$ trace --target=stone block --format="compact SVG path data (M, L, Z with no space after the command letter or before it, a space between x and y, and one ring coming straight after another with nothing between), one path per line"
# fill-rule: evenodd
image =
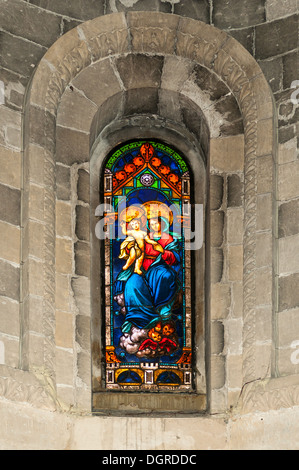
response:
M180 57L172 56L166 56L164 59L164 64L162 72L161 88L170 91L180 91L184 83L188 80L193 67L189 62L189 61Z
M69 348L73 348L73 314L66 312L62 312L56 309L56 315L55 319L56 323L55 336L56 344L58 347Z
M88 51L91 55L93 62L106 57L109 56L125 53L129 51L129 38L125 16L121 13L116 13L113 15L107 15L95 18L92 22L84 23L77 28L81 38L83 35L88 47Z
M90 367L91 364L90 355L84 351L80 351L77 356L77 364L78 376L84 383L85 384L89 385L91 380Z
M276 19L291 15L291 14L299 12L298 11L298 7L297 0L266 0L266 15L267 21L272 21Z
M211 388L214 389L218 389L222 388L225 384L226 377L225 370L225 357L223 356L218 356L215 355L211 356Z
M228 316L229 310L231 303L231 296L230 285L221 283L211 284L211 317L213 320L224 319Z
M278 244L279 250L279 274L283 275L288 274L299 271L299 234L279 239L279 246Z
M129 12L127 16L128 25L129 25L132 43L132 51L134 52L155 53L156 52L168 54L173 54L175 49L177 27L179 22L179 17L176 15L162 15L157 12L146 12L141 15L137 12Z
M83 95L71 86L66 89L62 98L58 109L57 118L57 125L89 133L90 129L92 120L97 110L97 106L88 99Z
M89 207L80 205L77 205L76 208L76 234L79 240L89 241L90 237L90 214Z
M90 199L90 177L89 172L84 169L79 169L78 173L77 190L77 195L79 200L86 203L89 203Z
M274 145L273 128L274 124L272 119L266 119L260 121L258 125L257 132L257 156L270 155L272 154Z
M212 211L211 214L210 225L211 223L211 246L214 247L219 247L222 245L223 241L224 233L223 234L224 228L224 212L222 211Z
M30 0L30 3L42 8L48 10L55 12L63 16L67 16L78 19L84 21L91 19L104 14L104 2L96 0L72 0L71 4L68 2L61 2L61 0L51 0L50 2L47 0Z
M66 237L71 238L72 236L72 208L70 204L62 201L57 200L59 201L56 201L56 232L59 237Z
M104 103L109 97L118 93L121 91L121 83L115 73L111 62L108 58L91 65L78 74L72 83L78 90L82 91L86 97L98 106Z
M22 331L24 338L24 346L26 343L26 337L27 339L26 333L30 331L34 334L39 334L39 335L43 334L44 329L43 320L43 297L29 294L25 298L23 305L22 316ZM25 350L29 348L25 346Z
M57 164L56 167L56 191L57 199L69 201L71 197L71 193L70 172L70 168Z
M231 299L232 297L231 306L231 314L232 318L242 318L243 316L243 296L244 294L243 289L244 291L243 282L241 281L236 281L238 282L233 282L231 285Z
M243 385L242 378L243 380L242 367L243 363L242 362L242 356L238 355L228 355L226 359L227 365L226 371L227 376L227 380L228 388L231 389L241 389ZM239 391L238 393L238 399L239 397Z
M256 226L257 230L268 230L272 229L272 195L273 194L269 193L268 194L258 195L257 198L257 219Z
M19 301L20 289L20 270L19 268L8 263L0 259L0 295L15 300Z
M90 319L88 316L84 315L77 315L76 318L76 340L77 342L83 350L88 351L90 350Z
M278 213L278 233L279 237L285 237L298 234L299 232L299 199L294 200L283 203L279 206Z
M196 0L180 0L179 2L173 3L173 13L177 15L184 16L198 20L202 21L208 24L210 23L210 6L208 0L203 0L199 2Z
M278 348L277 355L277 368L279 373L283 376L294 376L299 374L298 351L298 349L295 349L289 346L285 348Z
M23 261L26 260L29 255L38 259L43 259L44 253L44 249L43 245L45 225L37 221L29 219L26 223L24 227L24 234L22 251L22 255Z
M213 283L217 283L221 281L223 272L223 262L224 264L223 250L219 248L211 248L211 282Z
M138 89L132 89L125 93L124 115L128 116L136 114L157 114L158 110L158 103L159 95L158 89L152 88L142 88Z
M296 138L297 141L297 135L296 126L292 124L282 127L281 126L278 130L278 140L280 145L283 144L287 143L295 138Z
M41 46L29 41L27 41L21 38L2 31L0 31L1 54L0 59L0 65L7 69L15 72L25 77L30 77L35 67L47 50L44 46Z
M21 113L6 106L0 104L0 145L9 147L13 147L20 150L21 148Z
M89 134L81 132L75 130L57 126L57 131L56 135L57 139L57 146L56 151L57 161L69 166L75 163L80 163L85 162L89 160Z
M283 88L286 89L291 88L293 82L297 80L298 80L299 55L299 52L297 48L297 51L287 54L282 57L283 65Z
M270 232L263 232L261 233L257 233L256 236L256 263L257 267L261 267L270 266L272 262L272 252L273 248L272 241L272 233Z
M141 54L137 54L135 55L131 54L126 57L120 58L115 62L121 79L126 89L139 88L141 83L143 88L152 87L159 88L161 84L161 79L163 63L163 57L155 56L148 56Z
M56 289L55 296L56 308L63 311L68 312L70 311L70 295L71 295L69 278L68 275L62 274L61 274L57 272L56 275Z
M209 99L213 101L217 101L226 96L229 92L228 88L223 81L219 79L216 75L212 73L204 67L200 65L196 64L193 70L193 78L195 83L201 90L206 91L209 95Z
M213 0L213 24L217 27L222 29L227 28L241 28L265 22L265 11L264 6L265 0L251 0L243 1L242 3L235 0Z
M228 29L227 31L231 37L232 36L235 39L252 55L253 55L254 43L254 27L248 27L250 28L245 28L233 30L234 29Z
M11 0L2 2L1 1L0 19L0 26L3 30L49 48L60 35L60 27L61 19L58 15L53 14L46 10L42 9L38 9L31 5L17 0Z
M55 147L55 124L56 126L55 118L52 114L46 111L35 106L31 106L28 113L29 117L28 119L29 125L27 131L30 139L30 143L36 144L46 149L50 152L53 152Z
M19 303L10 299L6 297L0 297L0 329L1 333L18 337L20 333L20 312L19 314L20 307Z
M20 190L16 189L0 184L0 220L7 222L14 225L20 225L20 213L21 197Z
M229 341L227 345L226 344L227 350L227 354L238 355L242 356L243 344L243 318L228 318L225 323L225 327Z
M58 273L65 274L72 274L73 258L73 248L72 241L67 239L56 238L56 269Z
M224 178L220 175L211 175L210 178L210 206L211 210L215 210L219 209L222 205L223 200L224 182Z
M279 300L279 311L281 311L293 308L299 307L299 292L298 288L299 282L299 273L295 273L285 276L279 277L278 282L278 286L279 292L278 290Z
M278 321L277 322L277 327L279 332L278 339L278 345L280 348L284 348L288 347L290 351L293 342L297 341L297 350L299 346L299 309L296 308L289 311L281 312L277 314Z
M0 333L0 340L4 346L4 355L5 365L12 368L18 368L19 366L19 353L20 345L19 338L14 337L10 337L2 336Z
M86 276L84 277L90 278L90 249L89 244L81 241L79 241L75 243L75 273L81 276Z
M237 245L243 243L243 225L244 213L243 208L235 208L227 210L227 243L230 245Z
M242 205L243 197L243 182L241 181L241 177L237 174L232 174L227 177L227 206L230 207L238 207Z
M227 257L228 255L228 280L233 281L239 281L243 279L243 246L234 245L229 247Z
M44 220L44 188L41 186L31 183L30 183L28 188L26 191L26 196L28 196L28 200L30 217L33 219L43 222Z
M72 291L73 289L75 303L78 309L78 314L89 316L90 314L90 280L85 277L73 277L71 281Z
M298 160L282 165L279 165L278 170L278 199L281 201L285 201L299 196L299 160Z
M211 168L217 171L230 172L243 171L244 163L244 138L241 134L237 136L225 137L216 139L212 138L210 142L210 162Z
M1 169L0 176L0 183L6 184L10 186L20 189L21 183L21 153L13 149L2 146L0 146L0 165Z
M272 285L273 281L272 276L272 266L266 267L261 268L256 271L256 305L272 305Z
M56 349L56 383L60 385L61 384L68 385L73 387L73 379L74 381L73 372L74 368L73 363L74 358L72 352L64 348L60 349L58 346Z
M81 24L81 22L80 20L76 20L67 18L62 18L62 28L63 34L65 34L69 31L73 29L79 25Z
M260 121L266 119L272 119L274 111L273 106L272 95L270 87L266 79L262 73L260 73L255 77L254 77L251 83L252 87L253 94L253 98L255 101L257 112L257 116Z
M289 52L297 48L298 40L298 15L293 15L272 22L259 25L256 26L256 59L265 59Z
M221 354L223 350L224 346L224 326L222 322L220 321L212 321L211 326L211 354Z
M256 308L255 322L256 328L256 340L259 342L267 342L271 343L272 339L272 326L273 328L272 321L272 305L267 306L261 306Z
M0 221L0 232L1 236L0 253L0 258L18 264L20 263L20 231L19 227L14 226L5 222Z
M257 160L257 193L260 194L265 193L272 192L273 186L273 159L271 154L267 156L259 157Z
M262 70L273 92L274 93L281 90L283 81L283 57L277 57L272 59L259 61L258 63Z

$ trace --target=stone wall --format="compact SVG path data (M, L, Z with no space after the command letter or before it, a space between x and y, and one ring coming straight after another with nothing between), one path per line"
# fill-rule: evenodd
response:
M58 0L0 0L0 223L2 238L0 250L0 364L8 368L34 371L49 393L54 383L59 392L55 399L68 406L85 407L90 400L90 304L86 292L90 289L89 258L90 235L88 228L90 196L86 186L89 175L88 155L90 144L86 126L103 97L98 95L85 95L84 80L77 79L75 93L67 89L64 96L66 107L60 106L57 123L56 204L56 291L55 324L49 326L40 313L44 306L42 251L40 240L46 237L47 227L45 220L44 154L40 147L44 136L37 124L42 117L42 112L35 109L34 129L22 128L26 93L39 63L51 46L69 31L88 20L113 13L146 12L161 12L202 21L223 30L242 44L260 66L272 91L276 111L277 137L266 112L258 136L260 152L257 162L257 197L258 217L256 221L256 295L254 327L258 333L255 339L255 380L298 375L299 330L298 326L299 298L296 288L299 280L299 225L296 220L299 213L298 130L298 100L293 98L298 78L298 8L296 0L193 0L74 0L70 2ZM244 379L242 370L246 349L243 343L244 330L243 285L244 190L243 145L244 126L239 109L228 97L224 101L218 98L214 116L225 116L225 123L210 143L211 290L210 385L214 412L221 412L239 403ZM152 109L153 93L139 103L139 111L175 115L179 108L170 106L170 96L165 91ZM114 92L132 89L141 77L132 77L132 82L126 83L124 58L113 63ZM186 94L193 98L193 87L198 86L211 94L212 89L202 68L196 67L185 86ZM55 378L43 370L44 359L49 351L46 339L55 335ZM198 130L191 109L183 105L182 119L194 139ZM156 72L160 70L159 87L168 86L171 59L164 64L157 58ZM182 67L176 65L172 88L182 91ZM134 95L131 91L126 96L127 115L134 112ZM243 399L249 411L254 409L250 388ZM24 156L26 133L31 134L29 161ZM297 381L291 383L293 399L286 406L296 406ZM130 66L132 71L145 66L146 56ZM103 125L99 117L94 132L95 139ZM12 401L19 401L5 389L2 394ZM82 115L70 112L72 104L77 110L81 105ZM84 108L86 97L95 104ZM49 129L55 124L52 116L47 125ZM257 399L257 410L266 411ZM153 76L149 80L150 89L157 78ZM225 147L226 138L236 143ZM209 149L200 134L203 149ZM52 144L49 140L45 145L50 152ZM3 382L7 383L7 372L3 373ZM23 381L21 374L13 383ZM269 409L277 407L269 400ZM278 390L285 390L285 385L279 385ZM33 378L31 387L38 387Z

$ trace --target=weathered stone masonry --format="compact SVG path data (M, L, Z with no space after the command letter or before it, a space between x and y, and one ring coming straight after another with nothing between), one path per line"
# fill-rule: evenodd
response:
M298 70L298 12L296 1L130 1L37 1L1 0L0 21L0 79L5 90L0 105L0 223L2 238L0 250L0 394L16 407L28 402L38 409L90 413L91 392L97 390L99 339L96 333L98 321L96 276L100 274L94 267L94 211L97 201L98 182L95 175L104 156L120 139L135 138L141 132L181 144L205 179L209 189L205 256L197 259L205 266L206 288L198 306L202 335L198 337L199 367L202 379L199 386L207 395L208 413L270 412L298 405L298 294L298 176L297 165L298 103L292 98ZM219 433L213 440L215 447L250 447L256 442L249 432L248 443L236 439L232 427L230 442L224 444L220 437L227 432L219 421ZM125 416L135 406L129 397L119 401L106 401L107 412L117 408ZM199 447L202 424L199 417L192 429L197 438L191 446ZM153 447L164 441L160 430L160 440L142 441L140 445ZM71 420L78 433L78 441L71 445L80 447L80 425ZM108 437L98 445L110 448L112 441ZM202 156L206 170L196 162L196 154ZM2 445L12 446L11 441L1 436ZM145 411L158 408L154 399ZM127 447L139 439L133 433ZM180 136L191 144L188 151ZM268 445L279 446L274 437ZM95 382L91 382L91 362Z

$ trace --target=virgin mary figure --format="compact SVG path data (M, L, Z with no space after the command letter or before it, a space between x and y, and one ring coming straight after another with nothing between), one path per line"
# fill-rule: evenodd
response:
M144 256L142 266L142 274L137 274L132 266L120 273L115 284L115 296L123 293L125 305L125 320L122 326L122 333L129 333L132 327L136 327L139 329L151 329L157 322L171 319L173 306L180 286L177 270L180 266L180 248L178 243L169 232L169 227L171 224L168 207L162 203L148 202L143 205L147 220L147 228L149 232L148 237L160 245L162 249L156 250L155 245L145 242L144 247ZM141 223L144 216L141 209L139 214L134 213L135 220L139 218ZM126 218L126 223L130 223L132 215L127 212L122 216Z

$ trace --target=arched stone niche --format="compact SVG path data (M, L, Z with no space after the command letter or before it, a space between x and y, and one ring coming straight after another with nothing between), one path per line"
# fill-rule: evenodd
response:
M273 187L264 188L262 174L274 171L274 119L272 99L267 83L258 65L239 43L225 33L198 21L169 14L132 12L127 15L114 14L92 20L68 32L50 48L38 66L27 94L24 131L24 168L22 260L22 368L45 376L52 392L61 406L90 409L91 390L98 391L100 368L94 359L100 352L100 340L95 333L101 327L95 306L99 300L94 274L100 277L91 249L95 244L93 212L97 203L100 162L115 145L140 133L174 143L189 159L204 189L199 197L206 202L206 233L204 254L199 254L198 263L204 260L201 280L204 297L200 301L201 335L198 349L205 360L198 359L200 400L191 402L186 409L180 405L161 406L160 411L222 411L237 405L245 384L270 378L274 365L272 329L274 267L271 261L261 261L258 256L262 240L267 236L267 241L274 250ZM108 413L120 406L109 395L102 408ZM122 412L130 412L134 406L131 398L122 400ZM259 326L261 312L265 326L262 335ZM155 411L155 404L149 403L147 411ZM95 383L90 382L91 362ZM238 193L239 203L232 202Z

